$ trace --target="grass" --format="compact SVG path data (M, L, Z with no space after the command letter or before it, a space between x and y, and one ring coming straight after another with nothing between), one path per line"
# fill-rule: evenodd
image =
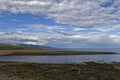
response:
M27 49L27 48L19 46L13 45L4 44L0 44L0 50L22 50Z
M117 65L119 65L120 67L120 64L111 64L101 63L103 64L99 63L89 62L85 64L43 64L29 63L13 62L2 62L1 60L0 65L0 74L2 74L6 75L6 78L9 78L11 80L11 77L14 80L18 80L18 77L21 80L120 80L120 70L115 67Z
M115 69L120 70L120 65L115 65L115 67L114 65Z

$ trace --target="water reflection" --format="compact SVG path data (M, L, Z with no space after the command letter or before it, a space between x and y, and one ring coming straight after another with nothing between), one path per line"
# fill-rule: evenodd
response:
M26 62L41 63L55 63L60 64L64 64L68 63L66 64L74 63L79 64L85 62L93 61L98 62L99 61L103 61L107 63L114 62L120 62L120 55L118 54L119 55L115 55L111 54L113 55L64 55L50 56L0 56L0 61L15 61Z

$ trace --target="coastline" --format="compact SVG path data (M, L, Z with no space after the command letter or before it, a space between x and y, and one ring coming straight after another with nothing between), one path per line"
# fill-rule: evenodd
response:
M109 64L105 63L86 62L85 64L46 64L30 63L18 62L4 61L0 61L0 79L5 80L99 80L97 79L102 80L119 80L120 78L119 73L120 75L120 63Z
M110 52L99 52L85 51L62 51L58 50L60 51L54 50L40 50L32 49L30 50L0 50L0 56L13 56L26 55L90 55L103 54L116 54L118 53Z

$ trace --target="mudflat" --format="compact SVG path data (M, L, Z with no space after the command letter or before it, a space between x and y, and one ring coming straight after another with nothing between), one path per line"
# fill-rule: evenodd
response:
M8 56L13 55L79 55L90 54L88 55L92 54L90 55L95 54L116 54L112 52L96 52L82 51L64 51L50 50L44 50L34 49L30 49L28 50L0 50L0 56L6 56L10 55Z

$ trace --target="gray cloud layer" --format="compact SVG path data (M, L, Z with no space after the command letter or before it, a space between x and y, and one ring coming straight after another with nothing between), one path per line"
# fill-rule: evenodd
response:
M3 41L7 43L20 44L26 44L41 45L45 45L57 47L68 47L81 48L85 48L85 47L89 48L92 47L90 48L95 47L103 47L101 48L108 47L118 47L120 46L119 42L120 44L120 36L105 34L97 33L93 33L83 34L85 35L81 34L68 36L67 35L55 34L50 35L52 34L41 33L37 34L39 33L28 33L12 32L0 32L0 41L3 42Z

